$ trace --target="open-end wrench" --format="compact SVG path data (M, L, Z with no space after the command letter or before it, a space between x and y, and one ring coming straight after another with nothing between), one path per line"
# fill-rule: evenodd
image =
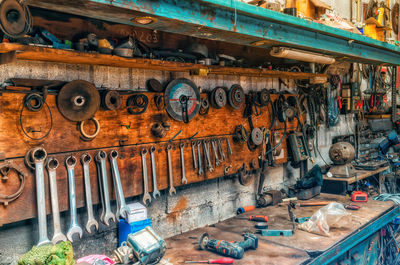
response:
M161 196L159 191L157 187L157 178L156 169L155 154L156 148L153 146L152 145L150 149L151 159L152 174L153 184L153 197L155 200L158 194L159 198Z
M180 148L181 164L182 180L181 179L182 184L187 184L187 180L185 172L185 168L184 153L184 149L183 149L185 145L184 143L180 143Z
M96 230L98 230L98 223L96 219L94 217L93 211L93 207L91 191L90 175L89 168L89 164L90 164L92 160L91 156L87 153L86 153L81 156L81 162L83 166L84 183L85 187L85 192L86 204L87 208L88 220L86 224L86 229L88 233L91 233L91 226L95 226Z
M70 242L73 242L73 236L74 234L78 234L80 239L82 236L83 232L81 228L78 224L77 211L76 202L75 181L75 176L74 169L77 161L75 157L73 156L68 156L65 162L67 168L68 174L69 197L70 211L70 217L71 221L70 226L67 233L67 237Z
M226 156L225 155L223 148L222 139L220 138L218 139L217 140L219 149L221 157L221 161L225 161Z
M109 226L109 222L110 218L114 223L116 220L115 215L111 212L110 198L108 184L108 178L106 166L106 156L107 158L106 152L105 152L101 150L96 154L95 158L96 160L100 165L99 164L100 169L101 187L102 195L102 199L104 203L103 207L105 208L104 210L104 214L102 214L101 219L101 220L105 225Z
M209 150L209 142L208 140L204 140L203 142L203 146L206 160L206 168L211 172L215 171L214 170L214 168L212 166Z
M53 227L54 233L52 239L52 243L55 244L61 241L67 241L67 240L66 236L62 233L61 229L60 216L58 198L58 194L56 176L56 169L57 169L59 165L59 161L55 158L48 158L47 162L47 166L49 178L50 191L51 197L51 202L53 218Z
M105 205L104 198L103 194L104 194L102 186L102 179L101 174L102 176L101 170L101 166L100 162L96 161L95 165L96 165L97 172L97 176L98 182L99 191L101 202L102 207L101 208L100 220L101 222L104 218L105 212Z
M198 167L199 169L198 174L201 175L204 173L203 168L201 157L201 142L199 141L197 141L197 146L198 150L197 148L198 154Z
M215 139L213 139L211 140L212 148L214 153L215 159L215 165L217 168L220 164L220 163L218 155L217 144Z
M167 151L168 167L169 185L169 195L171 196L174 194L176 194L176 191L173 184L173 173L172 162L171 153L172 145L170 144L168 144L166 149Z
M31 158L34 163L35 167L36 189L38 217L39 238L37 246L40 246L51 243L48 238L47 231L46 205L45 195L44 176L44 162L47 156L47 152L42 147L38 147L33 149L31 153Z
M228 147L228 151L229 155L232 155L233 154L229 139L230 138L226 138L227 145Z
M118 153L116 150L112 150L110 153L109 157L111 165L113 178L114 180L115 192L118 206L117 211L117 219L119 216L127 220L130 212L130 209L126 204L125 198L119 172L117 161Z
M148 177L148 173L146 156L148 152L146 148L143 148L141 152L142 162L142 170L144 190L143 198L143 202L146 206L147 203L145 202L149 201L150 204L151 202L151 197L149 193Z
M196 142L194 141L191 142L192 151L193 163L194 169L197 169L197 161L195 147L196 149Z

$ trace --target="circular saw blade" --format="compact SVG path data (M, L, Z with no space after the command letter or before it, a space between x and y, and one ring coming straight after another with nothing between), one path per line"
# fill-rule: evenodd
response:
M181 102L181 97L187 97L187 109L188 121L194 118L198 113L200 109L200 103L201 99L200 96L200 92L198 88L192 81L185 78L179 78L169 83L165 91L165 103L166 109L169 115L174 119L180 121L184 121L183 112L183 108Z
M21 36L21 38L24 33L26 28L26 22L27 16L26 12L24 8L20 3L15 0L6 0L1 3L0 8L0 22L5 31L9 34L13 36Z
M98 91L95 86L91 83L83 80L76 80L70 82L63 86L59 93L57 97L57 105L60 112L65 118L71 121L83 121L92 118L100 107L100 96Z

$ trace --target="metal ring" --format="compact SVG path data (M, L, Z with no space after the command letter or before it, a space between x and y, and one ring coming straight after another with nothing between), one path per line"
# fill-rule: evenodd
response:
M79 124L79 130L84 141L85 140L92 140L99 134L100 130L100 124L98 120L94 117L87 120L88 121L90 121L90 120L94 122L96 128L95 132L91 135L87 134L84 129L84 124L85 126L86 121L85 121L81 121Z
M17 173L20 184L18 190L14 193L10 195L6 195L0 194L0 203L4 204L4 206L6 206L11 202L15 200L21 195L23 190L25 186L25 182L26 176L22 171L11 163L7 162L0 165L0 171L3 172L10 172L10 170L14 170ZM3 169L8 168L5 170Z
M24 101L25 107L29 110L33 112L37 112L41 110L43 107L44 103L44 99L40 94L34 93L30 93L25 96Z

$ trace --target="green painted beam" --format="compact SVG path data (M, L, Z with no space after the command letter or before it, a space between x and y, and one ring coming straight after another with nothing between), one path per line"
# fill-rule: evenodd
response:
M244 3L236 0L125 0L87 0L82 7L82 2L77 0L66 1L60 0L49 1L39 0L30 0L29 5L87 16L109 21L133 25L129 18L148 15L158 18L158 22L143 27L201 38L227 42L250 46L255 41L265 40L266 44L259 47L266 48L271 48L271 46L282 46L293 47L329 55L342 59L366 63L400 65L400 47L385 43L360 35L323 25ZM122 12L115 12L116 8Z

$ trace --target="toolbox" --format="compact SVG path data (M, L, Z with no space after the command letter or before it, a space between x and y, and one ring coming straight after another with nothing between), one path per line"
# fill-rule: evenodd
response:
M121 246L122 242L126 241L128 234L134 233L139 231L143 229L148 226L151 226L151 220L149 217L148 219L140 221L129 223L123 219L122 218L118 224L118 246Z

